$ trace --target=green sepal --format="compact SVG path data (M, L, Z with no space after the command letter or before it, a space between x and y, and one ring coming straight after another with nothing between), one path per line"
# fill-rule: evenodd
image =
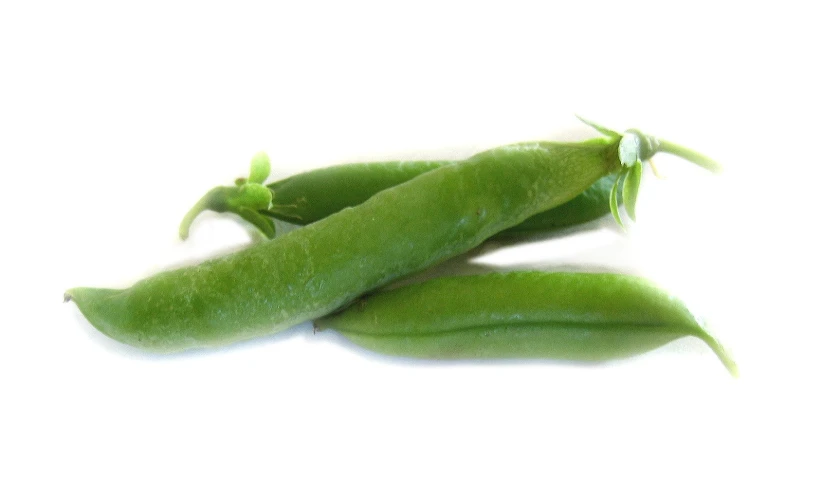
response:
M620 172L620 173L610 192L610 198L609 200L611 213L619 226L625 231L625 227L621 219L621 216L619 210L619 197L621 181L622 181L626 173L624 168Z
M642 165L641 161L637 161L632 167L628 168L628 171L624 178L622 189L622 196L626 211L632 221L636 221L636 205L641 181L642 169Z
M271 168L269 158L265 152L260 152L254 156L251 161L250 172L247 183L251 183L262 184L267 179L270 174Z
M243 207L234 212L245 220L253 225L269 239L273 239L276 235L276 229L273 220L270 219L260 214L255 210Z
M273 194L270 189L258 183L247 183L247 184L234 188L235 192L226 201L230 212L242 208L248 208L256 210L268 209L272 204Z
M613 138L618 139L623 135L613 130L609 129L597 124L583 118L578 115L575 115L580 121L589 126L593 128L599 132L604 135Z

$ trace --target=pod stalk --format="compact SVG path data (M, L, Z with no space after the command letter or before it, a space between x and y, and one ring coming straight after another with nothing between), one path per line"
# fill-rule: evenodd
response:
M218 208L225 206L225 200L224 187L216 187L204 195L185 215L179 227L179 236L182 240L186 240L189 236L190 228L194 220L203 212L209 210L213 210L218 212L225 211Z
M722 171L722 167L719 163L708 157L691 149L685 147L665 140L658 140L658 151L674 155L710 171L714 173L718 173Z

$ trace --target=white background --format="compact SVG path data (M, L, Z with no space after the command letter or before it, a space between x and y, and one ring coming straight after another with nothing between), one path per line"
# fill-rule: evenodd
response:
M301 7L165 2L11 2L0 6L0 200L3 240L0 335L0 495L7 496L218 496L327 496L350 492L368 496L604 496L748 495L819 496L819 270L817 245L820 123L818 25L810 11L789 1L762 7L732 3L505 2L491 8L472 2L300 3ZM634 359L591 368L551 362L438 363L390 359L361 351L329 332L314 335L307 326L221 350L157 357L116 344L89 326L72 304L62 304L63 290L76 286L126 286L165 267L191 262L250 243L249 234L232 219L204 215L185 244L176 239L178 221L204 191L246 173L249 158L260 149L269 152L276 177L336 163L382 159L462 158L486 147L532 139L576 140L594 135L574 119L574 112L617 129L637 127L719 158L727 172L714 177L673 157L656 159L667 180L645 176L637 223L624 235L605 222L567 237L484 254L483 262L510 267L605 267L645 274L692 304L738 361L742 377L734 381L704 345L687 339Z

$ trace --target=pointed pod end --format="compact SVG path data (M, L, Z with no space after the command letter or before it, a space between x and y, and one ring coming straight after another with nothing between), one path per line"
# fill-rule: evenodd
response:
M714 350L725 367L731 375L735 378L739 378L740 375L738 366L735 361L731 357L726 350L720 346L720 350Z
M697 336L707 344L720 360L731 375L735 378L739 378L739 370L736 363L726 349L711 335L703 329Z
M87 319L89 319L89 313L93 313L91 308L95 307L93 303L94 299L90 299L90 294L96 289L82 288L73 288L64 292L63 301L64 303L73 302Z
M77 287L65 291L63 297L64 303L73 302L82 308L94 300L116 293L118 291L111 289L102 289L82 287Z
M725 363L725 365L728 370L734 378L739 378L740 376L737 364L732 360L733 359L728 358L728 363Z
M141 326L142 322L135 322L129 310L127 300L119 299L126 290L103 288L79 287L67 290L64 295L64 300L74 302L82 315L94 328L118 342L129 344L146 349L146 345L140 342L141 338L139 331L134 325Z
M90 302L94 300L94 296L97 295L101 296L114 291L107 289L100 289L81 287L72 288L64 292L63 301L64 303L73 302L80 308L87 308Z

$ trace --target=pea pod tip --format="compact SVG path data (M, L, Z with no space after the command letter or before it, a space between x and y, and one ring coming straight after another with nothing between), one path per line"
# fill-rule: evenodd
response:
M740 375L738 366L729 353L722 345L720 342L707 332L703 330L701 334L698 336L714 353L719 359L723 365L734 378L739 378Z

